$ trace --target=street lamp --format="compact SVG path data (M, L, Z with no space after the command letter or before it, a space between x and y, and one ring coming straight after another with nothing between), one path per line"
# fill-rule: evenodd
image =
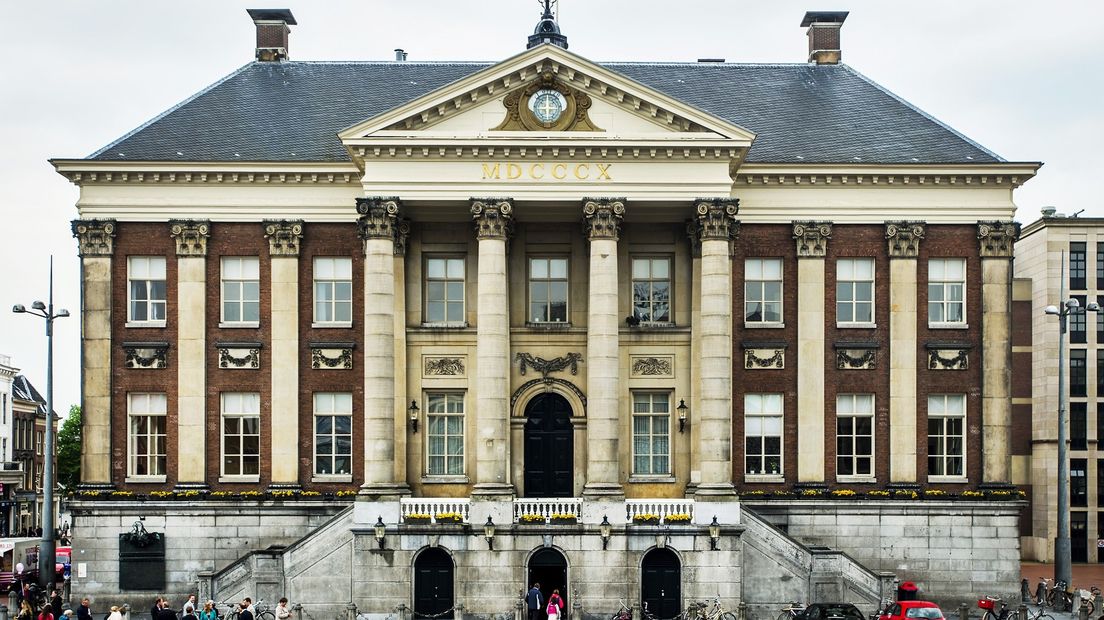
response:
M29 311L21 304L13 305L12 312L19 314L30 314L46 320L47 356L46 417L44 442L43 509L41 517L42 536L39 547L38 564L38 581L45 591L53 587L55 579L56 547L53 504L54 492L54 451L53 428L54 424L53 389L53 319L71 316L65 308L54 311L53 292L53 259L51 255L49 275L49 300L48 304L35 300Z
M1058 463L1057 506L1057 533L1055 541L1055 581L1060 580L1067 584L1071 583L1072 571L1069 500L1068 494L1069 464L1067 440L1068 408L1068 394L1065 382L1066 335L1069 315L1086 311L1099 312L1101 307L1095 302L1088 303L1082 310L1077 299L1071 298L1063 302L1061 307L1052 305L1045 307L1044 314L1057 316L1059 321L1058 370L1058 432L1057 441ZM1065 298L1065 254L1063 250L1061 261L1060 291L1059 299Z

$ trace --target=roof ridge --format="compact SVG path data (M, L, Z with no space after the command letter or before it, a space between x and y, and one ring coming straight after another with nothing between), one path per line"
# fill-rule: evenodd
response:
M199 98L256 63L255 61L251 61L205 87L199 91L181 101L113 141L89 155L86 159L94 159L134 135L140 132L179 109Z
M949 125L916 106L863 74L849 65L840 64L861 79L923 117L949 132L955 136L997 160L997 161L1005 164L1008 160L958 131Z

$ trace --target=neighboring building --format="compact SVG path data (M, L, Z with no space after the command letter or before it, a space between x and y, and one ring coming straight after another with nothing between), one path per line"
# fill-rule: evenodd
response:
M1104 551L1098 544L1104 537L1104 349L1104 313L1083 311L1089 302L1104 303L1104 218L1067 217L1047 208L1041 218L1024 227L1022 236L1015 246L1015 276L1031 280L1030 330L1034 353L1031 357L1030 392L1026 392L1027 382L1016 382L1031 404L1030 420L1032 505L1029 537L1024 539L1023 559L1050 562L1054 559L1054 540L1057 534L1057 441L1059 324L1057 317L1044 314L1047 305L1059 305L1064 289L1065 299L1076 298L1082 311L1071 315L1068 324L1067 388L1069 397L1070 519L1072 560L1076 562L1104 562Z
M808 13L809 63L594 63L572 52L547 10L524 52L498 63L300 62L288 61L289 11L249 11L257 25L257 59L88 158L52 161L81 190L74 229L82 261L83 485L71 504L78 548L73 591L139 604L155 591L183 595L198 580L204 598L289 596L317 618L345 613L345 602L380 619L402 605L426 615L457 609L480 618L511 612L527 582L561 589L579 617L607 616L621 598L671 618L689 602L718 596L729 606L747 602L757 616L788 601L842 598L874 606L895 577L920 581L931 597L947 602L1016 591L1019 580L1018 494L1013 483L1010 324L1013 190L1035 174L1038 163L1007 163L839 62L842 13ZM136 560L125 554L144 528L167 536Z
M14 429L14 382L20 370L13 365L11 357L7 355L0 355L0 536L6 537L18 530L19 516L19 509L16 502L16 490L24 487L23 470L20 463L14 459Z
M46 400L24 375L17 375L13 382L13 432L12 436L13 460L19 464L23 477L21 488L16 494L19 516L13 531L36 531L41 527L43 503L43 481L45 462L45 433L48 416ZM55 439L59 419L55 411L52 417ZM58 514L58 499L55 493L54 514Z

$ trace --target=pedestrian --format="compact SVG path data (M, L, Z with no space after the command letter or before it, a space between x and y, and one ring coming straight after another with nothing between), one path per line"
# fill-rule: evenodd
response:
M256 610L252 601L251 597L245 597L244 599L245 607L255 619L256 616Z
M50 604L45 604L37 617L37 620L55 620L54 617L53 610Z
M62 599L60 594L58 590L54 589L51 596L50 603L51 607L56 613L60 615L62 610Z
M190 595L182 608L183 620L196 620L195 611L196 613L196 599L195 595Z
M162 600L161 607L157 617L152 620L178 620L176 612L170 608L167 600Z
M238 620L254 620L254 615L251 609L251 601L248 597L239 604L240 610L238 616Z
M218 620L218 616L214 601L213 600L209 600L204 603L203 608L199 615L199 620Z
M163 598L159 596L155 601L151 609L151 620L157 620L161 610L161 606L163 601Z
M81 599L81 603L76 612L76 616L77 620L92 620L92 613L90 609L90 600L87 596Z
M281 597L275 610L276 620L288 620L291 616L291 611L288 604L288 599L285 597Z
M539 620L539 615L542 605L542 598L539 583L535 582L526 597L527 603L529 620Z
M552 595L549 597L546 612L548 616L548 620L558 620L563 608L563 602L560 596L558 589L554 589Z
M33 611L28 600L24 599L20 605L20 610L17 616L17 620L32 620L34 616Z
M110 611L107 617L107 620L122 620L123 617L120 608L117 606L111 606Z

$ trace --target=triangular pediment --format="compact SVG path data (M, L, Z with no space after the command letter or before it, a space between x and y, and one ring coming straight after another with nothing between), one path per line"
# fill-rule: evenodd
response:
M465 148L474 144L526 144L538 140L541 144L664 149L721 149L741 158L756 136L751 131L693 107L559 47L542 44L338 133L356 161L368 149L420 148L424 149ZM531 118L533 93L557 91L567 107L564 118L555 123L543 124Z

